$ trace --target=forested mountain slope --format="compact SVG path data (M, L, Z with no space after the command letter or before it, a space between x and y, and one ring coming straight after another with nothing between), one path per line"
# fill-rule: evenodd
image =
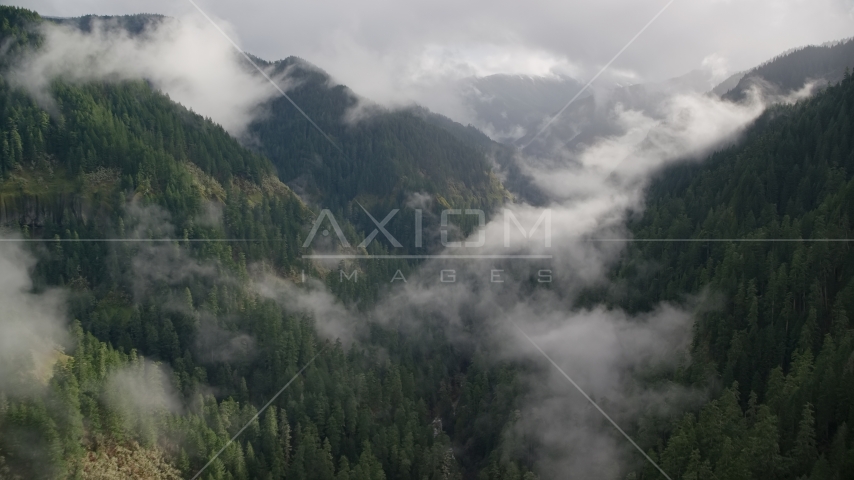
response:
M360 210L359 203L382 218L393 208L406 209L391 225L405 238L407 230L411 230L412 216L406 207L415 192L432 197L433 209L452 208L478 208L489 211L503 202L507 193L492 171L492 163L482 149L426 121L414 111L405 109L389 111L358 97L345 86L335 85L326 73L302 59L291 57L274 63L256 60L273 78L284 77L289 85L288 95L333 141L328 141L284 98L278 97L266 104L266 114L261 115L248 129L259 150L274 163L281 179L319 206L343 213L358 226L371 232L373 225ZM405 248L412 248L412 243L401 240Z
M287 99L278 95L260 106L255 120L241 139L246 147L264 155L272 161L281 180L295 189L300 196L314 206L329 209L348 220L359 230L370 232L375 226L362 211L360 205L382 218L395 207L404 210L389 223L389 230L399 237L405 248L412 250L412 198L429 199L430 209L436 211L446 208L481 208L489 212L504 201L508 194L492 171L493 160L489 152L475 142L456 136L424 119L416 109L388 110L359 97L345 86L336 84L325 72L304 60L293 57L273 63L252 56L253 61L275 79L291 98L312 120L307 120ZM157 15L140 15L105 17L91 16L50 20L89 33L96 28L103 31L124 30L134 36L163 21L165 17ZM257 74L253 65L243 62L247 72ZM427 215L424 220L432 228L433 216ZM462 225L465 232L471 227Z
M471 366L470 356L449 345L441 331L425 329L414 342L389 329L364 325L362 342L348 347L318 334L314 317L294 310L278 296L265 294L266 272L296 278L313 267L302 262L299 240L311 223L312 212L276 176L277 167L267 158L244 148L223 129L176 104L144 82L69 84L57 78L49 90L54 105L49 111L0 76L0 199L4 225L35 243L3 243L3 341L37 321L51 333L38 339L50 347L39 355L26 349L30 336L14 337L23 349L3 347L0 364L0 478L63 478L192 477L292 377L292 385L223 452L200 478L407 479L472 478L521 480L527 470L495 453L504 421L513 413L513 370L501 372L505 395L473 395L499 381L498 373ZM5 47L4 68L40 43L37 13L0 6L0 41ZM454 190L440 178L412 184L445 195L499 190L480 163L459 167L472 188ZM431 126L430 136L413 139L425 152L452 151L476 160L472 149ZM59 297L57 310L40 318L29 313ZM391 131L412 132L405 115L399 127L388 119L379 122ZM451 447L468 443L466 459L456 458ZM306 153L328 147L294 140ZM477 423L482 414L497 419L486 427Z
M533 181L529 174L524 172L517 157L519 153L516 147L499 143L491 139L481 131L471 125L464 126L447 117L432 112L425 108L416 106L411 109L412 113L424 119L426 122L445 130L462 141L476 148L498 168L498 172L503 175L502 182L514 200L528 203L534 205L542 205L548 202L547 197Z
M332 81L326 73L301 59L291 57L275 63L262 62L262 66L270 67L274 77L286 72L288 81L294 85L288 94L333 140L343 152L339 151L314 129L285 98L276 98L269 106L269 115L263 115L249 129L259 139L261 151L271 159L286 183L302 179L310 191L316 191L331 207L342 208L358 197L380 201L418 191L423 191L444 197L456 206L487 206L501 200L500 186L490 174L491 167L486 158L470 145L405 110L388 111L379 106L361 105L353 92L341 85L329 87Z
M854 80L848 74L839 84L795 105L770 107L737 145L714 154L701 163L670 168L649 188L646 212L630 228L637 239L686 239L690 241L633 242L617 276L625 287L617 302L633 310L645 310L661 300L679 300L690 294L704 294L713 308L694 325L693 362L682 380L704 386L710 377L726 389L715 401L679 422L666 444L656 454L665 470L675 478L837 479L854 477L854 367L854 332L849 318L854 310L854 253L852 249L854 206ZM648 468L642 478L657 478L658 473Z
M768 93L785 95L802 88L809 82L817 82L822 85L838 83L843 77L847 69L854 68L854 39L849 38L834 44L802 47L781 55L745 73L734 87L722 95L722 98L737 101L744 99L751 88L758 86Z

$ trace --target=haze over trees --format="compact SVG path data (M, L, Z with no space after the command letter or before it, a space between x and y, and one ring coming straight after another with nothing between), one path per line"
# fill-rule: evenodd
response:
M444 419L452 426L451 397L465 390L465 359L445 345L439 332L431 342L414 344L390 331L375 330L373 348L347 347L319 338L312 317L289 313L273 299L263 297L249 281L247 269L254 264L291 278L311 268L300 259L300 240L312 213L276 176L276 167L265 157L245 149L218 126L171 102L144 82L66 84L59 80L50 89L59 109L49 113L4 80L0 88L0 115L3 119L0 200L5 223L17 225L23 236L56 239L34 249L40 260L32 273L34 294L57 286L67 290L70 337L48 367L47 384L36 394L24 394L19 384L3 385L0 445L4 478L88 476L98 472L123 478L122 465L141 475L190 477L256 413L257 409L317 354L306 372L207 469L205 478L452 478L463 470L450 450L450 436L433 425ZM23 9L2 7L2 36L16 53L40 42L32 27L40 17ZM109 237L144 239L178 238L171 242L98 243L85 240ZM19 364L20 382L28 382L33 363L26 355L3 360ZM525 469L493 460L494 468L520 479ZM488 451L468 460L473 466L488 464ZM484 433L487 442L498 443L501 429ZM142 391L126 392L130 385L141 385ZM426 125L433 136L448 135Z
M0 463L0 480L31 478L190 478L224 447L200 478L339 480L431 479L532 480L550 475L538 469L541 444L514 429L537 367L526 360L452 338L441 318L374 320L370 308L380 302L395 271L417 272L419 261L315 263L302 257L312 251L302 243L321 209L331 209L353 245L374 228L361 207L381 218L389 209L408 204L389 226L405 246L396 249L378 241L354 253L417 253L410 229L417 207L434 215L444 208L481 208L489 216L513 197L544 205L548 201L514 159L515 151L494 142L480 132L418 108L384 110L360 98L302 59L260 63L295 83L289 93L330 138L325 138L281 97L266 103L241 143L216 124L178 104L144 80L73 82L52 78L48 105L11 82L5 72L43 44L38 13L4 5L0 10L0 150L0 222L20 241L0 244ZM854 209L854 78L846 71L836 79L837 67L851 61L849 42L828 50L803 49L754 70L792 90L814 70L835 83L796 105L772 106L734 143L700 161L673 166L660 173L647 190L645 211L627 226L638 239L714 239L707 241L632 243L609 272L609 287L586 290L577 304L601 303L636 314L699 294L710 306L697 315L688 361L667 377L650 379L704 392L704 401L673 419L625 427L673 479L854 479L854 329L854 255L850 247ZM624 468L625 478L656 479L661 473L639 456ZM156 16L123 17L115 26L139 35ZM361 272L361 282L340 282L339 270ZM351 314L347 327L331 322L338 308ZM56 21L86 31L91 18ZM291 294L322 308L301 310ZM478 226L471 221L457 225L464 235ZM287 388L256 418L257 412L287 384Z

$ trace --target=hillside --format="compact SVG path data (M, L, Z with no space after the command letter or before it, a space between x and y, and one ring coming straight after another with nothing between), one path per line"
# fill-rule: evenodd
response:
M443 208L482 208L489 214L509 196L494 173L492 158L476 144L453 135L407 110L387 110L359 97L345 86L336 84L324 71L304 60L293 57L272 63L252 56L253 61L279 82L291 98L333 142L326 138L286 99L277 95L260 106L254 121L240 139L247 148L265 156L271 161L280 179L312 206L331 210L361 231L370 232L375 226L361 210L359 204L381 218L394 208L403 209L389 224L389 229L402 242L409 253L416 253L411 239L414 210L406 205L414 198L429 199L429 210L437 212ZM95 29L106 35L120 29L134 36L168 19L158 15L90 16L49 21L90 33ZM258 75L255 68L235 53L248 73ZM373 245L385 249L393 247L381 239ZM434 216L426 215L425 221L431 229ZM427 249L437 248L429 240ZM471 226L461 225L466 232Z
M239 138L164 94L150 78L112 75L49 78L42 96L22 87L15 67L45 46L42 27L59 24L89 33L104 28L135 46L167 18L156 15L46 19L26 9L0 6L0 421L0 480L80 478L188 478L219 479L376 480L530 480L584 476L652 480L663 476L634 449L638 445L674 479L854 480L854 225L854 78L845 70L854 42L796 50L729 81L731 101L757 80L775 93L790 93L814 78L833 83L796 104L773 106L719 151L656 173L626 228L639 241L578 248L590 238L565 235L568 229L621 231L623 192L649 180L640 173L629 182L588 172L599 164L562 165L553 148L579 149L607 137L621 148L603 150L604 163L625 158L623 127L612 116L618 104L656 120L667 117L663 101L675 93L705 94L711 73L698 71L657 84L622 86L581 98L526 153L551 159L552 198L524 173L517 144L526 141L581 85L570 78L537 79L503 75L471 80L472 107L504 134L521 125L526 136L503 135L501 145L479 130L418 107L388 110L359 96L307 61L295 57L273 62L253 58L313 120L309 121L285 98L268 96ZM440 252L439 210L480 208L493 218L505 201L515 197L531 204L516 207L523 225L537 215L559 234L553 262L514 264L497 254L464 260L399 258L307 260L306 253L419 254ZM323 208L332 211L353 246L376 226L362 208L378 219L401 209L387 227L403 245L395 248L380 234L369 247L341 247L328 225L313 227ZM229 49L219 58L254 80L255 69ZM706 137L703 115L670 125ZM417 208L424 212L425 246L416 246L413 226ZM458 236L474 231L476 216L464 215ZM514 228L507 218L488 225L498 235ZM302 247L309 232L318 233L318 246ZM644 132L645 144L670 138ZM400 270L409 280L388 282Z
M303 272L323 279L323 273L303 261L300 242L314 214L275 174L286 165L249 150L215 124L176 104L142 80L69 84L55 78L50 91L56 109L48 110L0 77L0 203L4 226L33 243L4 242L0 247L3 274L0 367L0 478L59 478L134 474L151 478L190 478L248 422L250 427L213 462L201 478L412 479L469 477L490 464L495 478L521 480L527 468L492 454L513 404L504 403L490 413L502 421L471 436L477 417L455 419L452 407L466 389L468 374L495 379L470 366L470 354L450 346L441 332L426 331L411 339L367 322L329 333L329 318L298 308L288 295L285 278L297 281ZM407 185L481 205L483 191L499 191L477 151L439 129L404 116L382 119L383 128L413 135L412 144L388 140L386 160L415 157L451 163L457 153L473 161L459 167L471 190L450 184L450 177L423 176ZM4 68L40 44L37 13L0 6L0 40L9 51ZM463 460L455 458L450 448L476 437L480 448ZM371 301L366 281L341 295ZM259 419L252 416L285 385L291 385ZM328 147L312 140L280 143L293 145L322 152ZM364 178L382 193L398 184L380 178ZM398 150L402 145L422 147L423 157ZM341 308L329 294L314 301ZM416 176L411 163L394 172ZM315 289L292 285L308 298ZM355 139L344 151L358 151Z
M369 232L375 228L359 206L363 206L380 219L396 207L403 210L392 222L390 231L399 239L406 251L417 253L411 235L414 213L408 205L417 194L431 198L430 210L437 212L444 208L478 208L490 212L504 201L507 194L494 172L491 161L480 148L426 121L409 110L387 110L358 97L345 86L335 84L326 73L301 59L292 57L278 62L257 61L273 78L284 77L291 88L287 94L336 144L329 143L285 98L276 98L265 105L265 113L249 126L249 133L257 149L273 162L282 181L291 186L313 204L342 213L359 229Z
M703 388L710 381L724 389L713 402L679 421L664 448L656 452L663 468L677 478L710 478L817 479L850 478L854 468L854 437L851 433L854 391L854 330L849 319L854 307L854 258L850 242L854 235L850 220L854 214L854 149L851 118L854 114L854 80L849 76L815 97L794 105L769 108L737 145L711 155L705 162L671 168L650 186L646 211L630 228L638 239L706 239L710 241L633 242L616 277L623 282L614 301L632 310L642 312L661 300L682 301L689 295L703 295L711 309L696 322L692 349L693 361L680 380ZM641 478L658 478L649 468Z
M261 64L270 68L274 77L287 72L287 80L295 85L288 94L336 143L343 152L338 151L317 132L311 132L306 121L285 98L276 98L269 106L269 115L263 116L249 128L260 143L260 150L272 160L284 182L304 181L307 192L316 193L332 207L341 208L359 196L374 197L374 201L421 191L440 195L459 207L472 206L488 207L501 200L501 193L490 174L491 166L484 156L467 144L406 111L388 111L379 106L361 105L353 92L341 85L329 87L332 80L320 69L300 59L292 57L278 62ZM292 139L303 137L305 141L296 143Z
M854 39L848 39L832 44L799 48L774 58L744 73L736 85L723 94L722 98L737 101L744 99L751 88L757 86L771 94L785 95L801 89L809 82L817 82L821 85L834 84L843 79L846 71L854 67Z

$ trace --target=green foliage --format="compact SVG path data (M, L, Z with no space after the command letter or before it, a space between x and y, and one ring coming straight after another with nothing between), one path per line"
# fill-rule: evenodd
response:
M301 239L312 213L276 176L315 152L328 153L329 144L311 137L302 118L281 119L291 140L273 142L271 148L293 148L297 154L276 157L276 168L266 157L243 148L220 127L182 108L144 82L68 84L56 79L50 86L51 112L0 77L0 220L30 238L47 240L33 247L35 292L58 286L66 290L73 341L53 366L53 374L39 395L23 397L0 391L0 477L47 478L120 475L132 467L168 476L192 476L285 384L319 351L324 353L206 469L203 478L407 479L452 479L477 473L500 443L501 427L514 409L513 370L496 375L481 366L474 370L477 381L466 381L470 354L453 348L438 328L429 327L409 337L392 328L370 327L364 346L347 347L319 338L312 318L290 312L282 304L261 295L250 279L252 269L297 279L302 272L323 276L344 301L369 303L379 292L371 283L337 283L337 271L323 272L302 261ZM494 205L504 194L480 151L403 112L355 127L330 128L349 154L329 163L358 175L345 177L351 185L338 196L338 177L313 172L338 206L350 208L356 192L404 201L411 192L423 190L463 208ZM23 10L0 6L3 29L20 47L16 54L39 45L27 36L39 16ZM348 266L389 279L396 270L411 271L405 261ZM314 100L344 107L342 91L316 88ZM368 154L374 150L395 177L382 176ZM464 465L452 452L462 444L469 451ZM503 459L501 468L524 473L512 460ZM106 238L133 238L136 242L90 242ZM339 119L316 117L326 128ZM496 395L484 403L478 396L494 390ZM357 234L352 225L343 222L348 236ZM377 241L368 252L386 251ZM455 403L465 414L456 419ZM360 158L358 165L345 165L352 158ZM517 478L516 473L489 478Z
M694 328L693 363L684 376L687 382L705 383L710 369L719 373L724 385L735 385L693 417L676 426L661 455L668 471L677 478L696 478L701 468L721 478L845 478L854 450L846 425L851 425L854 378L849 362L854 354L854 334L848 313L854 306L854 256L849 239L854 238L850 220L854 211L854 153L851 120L854 110L854 81L848 78L798 105L770 107L738 144L712 155L703 163L670 168L649 188L649 205L642 219L631 225L636 238L740 239L744 241L636 243L630 248L617 276L628 285L627 294L615 301L632 310L646 310L660 300L678 301L686 294L703 292L718 306L700 316Z
M360 203L381 221L395 207L403 210L387 227L408 251L414 251L414 212L406 207L414 193L427 194L432 200L431 211L436 212L444 208L479 208L488 212L503 202L505 190L492 172L486 150L473 141L467 141L425 120L419 111L403 110L392 111L364 105L344 86L329 87L332 80L322 71L298 58L291 57L275 63L259 62L272 69L272 76L285 75L294 87L287 93L330 138L334 145L322 135L283 97L269 102L267 115L261 117L250 126L250 133L259 140L259 150L270 158L285 183L295 185L317 204L347 218L359 230L369 233L374 229L373 224L361 210ZM439 221L425 214L425 232L437 226ZM461 225L464 232L471 231L474 225Z

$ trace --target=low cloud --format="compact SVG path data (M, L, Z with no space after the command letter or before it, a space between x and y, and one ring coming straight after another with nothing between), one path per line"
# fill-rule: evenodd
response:
M142 358L135 357L126 365L108 372L104 387L103 398L109 407L118 413L126 430L135 432L148 442L157 439L162 414L181 412L181 402L170 381L171 374L166 367Z
M139 303L155 302L164 314L176 313L191 316L197 327L193 347L202 361L210 363L239 361L251 359L255 352L256 339L241 330L235 315L222 314L215 311L218 306L194 301L193 295L208 295L214 289L240 288L241 281L214 259L201 259L194 256L186 245L180 245L176 242L145 242L146 239L162 240L175 238L176 229L167 211L155 205L143 206L137 203L128 203L123 218L125 225L125 239L142 241L117 244L113 253L130 258L129 268L121 273L125 282L132 288L135 301ZM220 227L222 219L221 206L209 202L194 222L211 228Z
M200 281L210 284L217 280L228 280L227 276L220 274L220 270L212 263L202 262L192 257L185 247L170 243L159 243L140 246L133 257L131 279L135 298L140 302L161 287L178 287L188 284L191 280Z
M258 273L254 282L254 288L261 297L274 300L283 308L291 314L306 315L314 319L319 334L323 337L335 340L339 340L345 345L350 345L357 338L360 326L364 324L360 315L349 310L317 280L309 278L301 288L292 282L270 274Z
M499 215L484 228L485 243L476 254L551 255L539 262L429 260L402 285L394 289L366 316L379 322L416 329L425 322L441 323L450 341L490 351L499 359L544 360L515 329L516 324L547 352L621 424L629 426L651 410L665 416L691 403L698 393L667 385L642 385L635 376L650 369L672 368L685 357L696 305L659 305L655 311L637 316L599 306L580 310L575 304L580 291L607 282L609 270L626 246L628 214L642 211L644 190L655 173L675 162L697 160L734 139L763 111L766 102L756 93L745 104L733 104L702 95L676 95L665 100L655 116L617 104L612 114L620 133L597 139L575 152L554 145L547 155L518 157L520 167L550 199L544 208L521 204L506 206L520 224L530 230L547 212L552 223L551 246L546 246L544 229L530 239L521 239L511 223L512 246L505 246L505 218ZM76 80L146 77L176 99L228 126L233 133L244 127L255 107L272 93L259 80L242 69L223 40L202 23L165 23L142 40L103 31L83 38L79 32L48 26L46 50L15 74L19 82L28 82L35 93L45 93L46 80L60 74ZM533 437L541 448L535 460L544 478L572 473L584 477L624 474L631 449L548 363L543 369L525 376L530 388L511 433ZM273 299L292 313L313 316L322 336L347 340L358 338L357 326L363 317L345 309L319 282L302 287L267 275L254 283L259 295ZM133 263L137 291L144 295L157 285L176 286L191 276L215 276L214 268L188 258L184 250L168 244L143 249ZM446 80L478 73L439 54L442 62L405 75L426 92L435 87L437 105L447 93ZM156 211L132 229L141 237L169 223ZM142 410L168 407L168 398L157 394L136 404L130 399L120 401ZM112 381L120 392L135 375L150 375L145 364L127 375ZM555 280L552 290L535 288L543 270ZM210 330L215 343L232 345L224 330ZM441 283L442 270L454 270L454 283ZM375 88L386 88L390 77L380 76ZM707 67L719 70L721 62L711 59ZM353 122L364 113L353 111ZM415 196L410 199L414 204L425 199ZM393 104L410 94L388 100ZM588 241L593 237L610 241Z
M703 392L665 382L641 382L637 375L650 371L668 371L687 358L686 350L693 321L690 310L662 304L656 311L634 317L618 310L609 310L602 307L574 312L551 312L538 316L540 323L532 325L523 307L513 315L520 321L524 321L527 334L622 427L631 431L639 418L671 419L685 408L699 403L706 396ZM633 448L551 364L539 358L540 372L527 378L529 389L521 403L523 407L507 432L512 446L524 438L534 444L538 472L542 477L621 478L628 466L637 464L639 455ZM523 344L511 350L521 357L540 357L532 346Z
M634 212L642 212L644 190L655 173L676 162L697 161L713 150L731 143L764 109L767 101L756 91L746 103L734 104L696 93L668 96L655 117L617 105L612 116L622 134L603 137L577 151L556 148L550 156L516 156L520 166L549 198L546 207L517 204L504 205L510 219L500 213L484 227L484 246L446 250L445 254L518 255L548 255L552 258L534 261L431 260L393 288L367 316L379 322L414 329L425 322L439 322L452 342L489 350L499 357L516 359L540 356L514 328L516 323L563 365L570 365L580 384L615 407L621 420L631 425L645 408L677 409L697 393L673 389L642 388L631 380L634 374L652 368L673 368L677 360L686 358L697 301L687 301L685 305L660 305L656 311L637 317L601 306L579 311L575 304L579 291L606 284L610 270L629 242L626 220ZM327 333L341 330L322 324L332 318L335 326L357 318L337 305L329 294L317 291L301 300L302 291L292 290L286 303L290 308L313 313ZM556 398L533 391L522 413L540 411ZM531 378L565 394L566 380L551 373ZM613 441L611 430L603 430L595 417L588 437L593 443ZM531 289L531 282L538 283L544 271L555 284L551 290ZM410 205L423 205L424 197L416 194L407 199ZM603 457L621 466L622 453ZM550 246L546 246L545 222L551 222ZM442 283L443 272L453 271L453 282ZM540 228L532 236L529 230L540 221ZM515 225L516 220L525 231L524 236ZM478 242L478 233L468 240Z
M228 330L218 325L214 319L203 315L196 334L194 349L198 354L201 361L210 363L219 362L226 362L232 364L238 361L245 361L250 359L255 355L257 342L251 335L238 331Z
M35 265L35 259L16 241L17 237L3 236L0 240L0 301L3 311L0 315L0 391L11 396L35 394L41 385L32 381L34 376L46 381L52 375L52 368L69 339L64 311L65 299L63 292L56 290L34 293L30 274Z
M630 215L642 212L645 189L657 171L679 162L696 161L733 142L763 111L769 100L755 90L747 102L737 104L698 94L669 95L655 117L617 105L611 114L621 134L602 137L575 151L554 146L549 155L518 156L516 161L550 199L545 207L517 204L504 206L512 218L499 214L484 227L485 245L472 249L448 249L445 254L474 253L482 255L547 255L551 258L520 260L434 260L426 262L406 283L392 290L371 315L380 322L411 324L439 322L452 342L486 352L493 359L531 362L542 367L521 376L529 387L508 433L508 447L521 438L534 447L537 470L543 477L619 477L638 465L638 453L516 329L523 330L624 428L630 429L643 418L670 419L704 399L707 392L664 383L640 380L652 372L667 372L688 361L694 316L709 304L702 299L685 298L681 304L664 304L639 316L603 306L577 307L578 293L593 287L607 286L609 273L630 240L626 222ZM548 288L536 288L545 270L552 281ZM453 283L441 283L442 271L453 271ZM551 220L550 246L546 245L545 223ZM540 221L540 228L531 236L530 229ZM524 236L515 225L516 220L525 231ZM468 240L478 241L477 232Z
M195 282L210 287L215 283L231 283L230 277L213 261L203 261L193 257L187 247L168 240L176 238L176 228L171 222L171 217L167 211L156 205L142 205L137 202L131 202L126 206L123 218L124 238L132 241L115 244L115 252L130 257L130 268L125 273L125 279L132 288L135 300L141 302L153 294L165 288L172 291L172 298L163 306L179 310L186 309L183 287ZM216 206L209 206L199 217L206 226L213 227L219 224L221 212Z
M95 20L90 34L68 26L44 22L40 29L46 40L41 48L21 61L9 76L12 82L26 89L48 108L52 105L49 89L50 83L57 77L69 82L113 81L146 79L172 99L199 114L212 119L234 135L240 135L255 116L257 108L264 102L278 94L268 82L244 62L232 45L210 24L195 16L180 19L166 18L152 23L139 35L131 35L108 20Z

